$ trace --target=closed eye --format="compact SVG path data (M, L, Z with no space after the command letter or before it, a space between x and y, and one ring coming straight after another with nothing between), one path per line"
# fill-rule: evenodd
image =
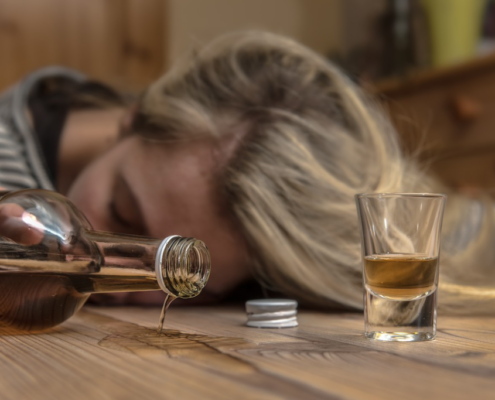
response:
M109 204L109 208L111 216L115 221L124 227L128 228L132 228L132 224L123 217L118 210L115 201L112 200Z
M116 227L124 233L132 234L143 235L147 232L138 202L133 191L126 181L122 176L117 176L111 200L108 206L110 216Z

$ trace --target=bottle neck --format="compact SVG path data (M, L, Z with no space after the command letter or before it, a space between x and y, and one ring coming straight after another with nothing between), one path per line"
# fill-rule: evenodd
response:
M155 257L162 241L158 239L143 237L139 236L96 231L86 231L84 236L96 245L99 253L100 259L98 263L100 264L100 269L110 269L114 268L134 270L136 272L146 272L150 273L155 271Z
M206 284L209 276L211 260L208 250L202 241L191 238L185 238L178 236L170 236L163 240L131 235L117 234L105 232L87 231L85 236L98 248L100 269L98 274L142 277L147 280L154 280L164 292L175 297L190 298L197 296ZM126 290L132 291L132 287L128 286Z

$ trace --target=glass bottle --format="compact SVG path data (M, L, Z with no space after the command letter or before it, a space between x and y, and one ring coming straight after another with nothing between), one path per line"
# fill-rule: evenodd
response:
M68 199L57 193L39 189L29 189L13 192L1 192L0 199L0 324L24 331L34 331L43 330L59 324L71 317L85 302L92 293L162 290L172 298L192 298L199 294L207 282L210 270L210 254L202 241L178 236L169 236L163 240L131 235L94 231L86 218Z

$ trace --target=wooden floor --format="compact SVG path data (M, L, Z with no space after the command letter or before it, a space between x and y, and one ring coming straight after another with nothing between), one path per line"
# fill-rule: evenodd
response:
M495 318L479 318L439 317L439 336L434 342L412 343L383 343L367 340L362 335L363 320L361 314L328 314L312 312L299 313L299 328L266 330L244 327L245 315L242 308L172 308L167 318L165 335L158 336L155 331L160 309L122 308L92 308L86 307L68 322L48 333L33 335L13 335L3 331L0 337L0 375L1 399L226 399L402 399L495 399Z

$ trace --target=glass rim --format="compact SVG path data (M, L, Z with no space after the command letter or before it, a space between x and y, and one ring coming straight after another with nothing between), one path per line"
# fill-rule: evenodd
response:
M446 199L448 195L441 193L411 193L403 192L405 193L400 192L396 193L390 192L389 193L385 192L379 192L377 193L360 193L355 195L355 198L390 198L397 197L395 198L404 197L430 198L442 198Z

